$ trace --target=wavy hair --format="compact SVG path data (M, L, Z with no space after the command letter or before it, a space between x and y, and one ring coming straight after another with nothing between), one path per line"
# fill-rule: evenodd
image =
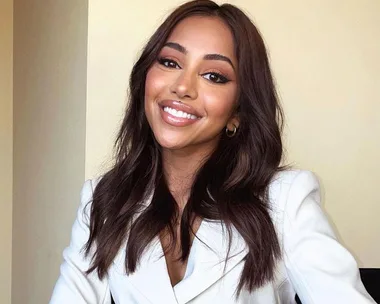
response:
M240 120L239 130L232 139L223 134L217 147L210 157L205 161L197 172L188 201L181 215L180 236L181 258L184 262L189 256L191 244L192 224L195 217L224 222L231 238L231 227L235 227L247 244L249 251L244 260L244 265L238 287L238 294L244 287L251 292L273 278L276 262L281 253L278 239L270 214L270 203L268 197L268 186L280 167L283 151L281 136L283 116L276 92L265 45L259 31L248 17L238 8L229 4L219 5L212 1L200 0L185 3L172 12L148 41L131 73L129 85L129 103L114 146L116 152L114 165L101 179L94 191L90 215L90 235L85 247L86 255L92 254L92 263L87 272L97 271L99 278L105 277L116 255L122 246L126 246L125 268L127 273L133 273L137 268L143 251L162 230L167 229L170 233L173 247L175 246L176 234L173 224L179 215L177 204L169 190L163 174L160 146L155 139L144 112L144 100L145 82L148 70L157 59L159 53L174 28L182 20L193 15L216 17L224 21L232 31L238 65L238 100L237 113Z

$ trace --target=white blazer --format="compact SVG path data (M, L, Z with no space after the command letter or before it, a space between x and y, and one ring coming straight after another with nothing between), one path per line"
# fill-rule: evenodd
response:
M243 266L243 259L247 252L244 241L237 231L233 230L233 242L226 270L224 260L227 252L226 231L221 223L203 220L196 236L211 248L209 248L195 237L193 242L184 279L172 288L162 250L158 237L147 248L141 259L141 264L135 273L126 276L124 267L125 249L120 250L109 270L108 277L101 281L94 272L87 276L83 273L89 268L90 260L84 257L82 249L89 236L89 205L85 206L91 199L96 182L88 181L84 184L81 196L81 205L73 228L70 246L64 250L60 276L56 284L50 303L55 304L97 303L111 304L110 295L111 291L116 304L183 304L187 303L212 304L253 303L257 304L286 303L295 303L295 294L298 294L303 304L322 303L362 304L375 302L366 291L360 279L357 264L352 256L337 240L320 205L319 185L315 176L307 171L286 171L278 174L270 185L269 195L272 206L271 216L276 228L282 250L282 259L277 263L275 279L253 292L243 291L237 299L235 293Z

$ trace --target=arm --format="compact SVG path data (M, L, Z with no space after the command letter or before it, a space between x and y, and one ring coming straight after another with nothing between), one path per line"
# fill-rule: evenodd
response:
M339 303L356 304L375 303L365 289L361 281L357 265L351 254L338 242L330 225L320 205L319 185L317 179L311 172L301 171L297 175L290 186L284 213L284 258L289 278L303 304L322 303Z
M88 275L84 274L90 265L90 257L84 257L83 247L87 241L89 236L89 216L90 204L87 203L92 199L93 188L91 180L85 182L81 194L81 204L78 211L76 220L73 226L70 245L63 252L64 261L60 269L60 276L55 286L50 304L85 303L98 304L110 304L108 283L106 279L101 281L98 277L96 271Z

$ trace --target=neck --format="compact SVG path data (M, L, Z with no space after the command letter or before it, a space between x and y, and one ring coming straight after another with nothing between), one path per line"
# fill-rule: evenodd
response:
M188 148L179 150L163 149L162 152L162 157L163 171L170 191L182 210L189 197L191 188L197 173L199 169L211 154L214 148L204 149L195 148L191 149Z

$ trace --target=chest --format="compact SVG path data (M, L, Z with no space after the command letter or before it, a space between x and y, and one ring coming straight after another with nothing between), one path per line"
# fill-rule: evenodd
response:
M252 293L244 290L237 297L235 292L240 276L243 264L244 263L240 263L224 275L215 279L209 272L199 273L191 273L184 279L179 282L174 286L171 286L169 279L157 271L165 271L164 263L159 267L155 267L156 273L149 276L139 277L141 273L136 276L128 277L120 273L112 273L109 282L111 291L115 299L115 303L146 304L208 304L212 303L225 304L293 304L295 293L289 281L290 280L275 280L266 284L266 285Z
M175 236L170 235L167 231L160 234L160 241L163 253L164 253L165 262L169 278L172 286L176 285L182 280L183 280L187 272L188 257L183 259L182 254L182 247L180 230L180 226L177 224ZM201 225L201 219L196 219L193 224L191 229L192 233L190 233L190 254L192 250L192 244L198 230Z
M279 268L277 278L260 289L252 293L242 292L237 298L235 293L244 264L244 258L247 252L244 243L238 234L234 233L228 260L225 264L225 259L228 249L228 240L225 235L226 229L215 223L203 222L198 229L197 236L193 239L190 254L185 264L169 263L174 256L164 254L165 241L161 242L160 238L155 239L142 256L136 272L126 275L124 266L125 252L120 252L115 260L110 272L109 284L116 303L127 303L152 304L156 303L179 304L192 303L201 304L218 303L222 304L245 303L294 303L283 300L295 296L285 274L284 267ZM175 274L178 281L174 282Z

